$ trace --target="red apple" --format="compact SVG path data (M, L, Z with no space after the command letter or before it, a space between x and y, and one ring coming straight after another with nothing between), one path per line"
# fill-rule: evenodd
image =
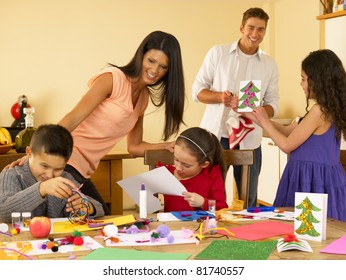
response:
M31 233L33 237L40 238L46 237L50 234L51 228L51 222L49 218L47 217L41 216L39 217L35 217L31 219L29 227Z

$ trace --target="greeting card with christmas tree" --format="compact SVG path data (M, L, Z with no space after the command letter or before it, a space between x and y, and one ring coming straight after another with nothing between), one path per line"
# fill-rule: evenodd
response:
M326 233L327 211L328 194L307 193L297 192L295 194L295 218L294 225L295 233L299 238L309 240L317 241L321 241L326 239Z
M261 81L259 80L246 80L244 81L240 81L238 112L252 112L254 108L260 106L261 86Z

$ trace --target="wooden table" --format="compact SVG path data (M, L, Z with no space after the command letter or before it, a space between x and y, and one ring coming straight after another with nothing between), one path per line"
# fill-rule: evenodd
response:
M282 252L280 253L275 249L268 259L271 260L346 260L346 255L327 254L319 253L320 250L332 242L346 234L346 223L329 219L327 226L327 239L321 242L312 241L308 241L314 252L312 253L305 252L294 250ZM190 260L192 259L209 245L213 238L203 239L198 246L195 244L187 244L144 246L118 247L108 247L111 248L117 248L141 251L180 253L191 254ZM150 230L156 229L158 225L165 224L172 230L179 230L184 227L195 231L199 224L195 221L180 222L152 222L150 225ZM30 232L21 232L21 233L12 237L8 237L0 234L0 241L26 241L32 239ZM72 254L54 253L46 254L34 256L35 259L43 260L44 259L52 260L59 259L66 259ZM242 225L261 222L262 221L240 221L235 223L227 222L218 222L218 226L229 228ZM100 234L100 230L94 230L82 233L85 235L93 237ZM89 251L81 251L72 253L79 259L91 252ZM53 234L54 238L64 237L68 234ZM263 241L276 240L280 237L277 236L275 237L263 240ZM95 239L102 245L106 247L104 243L103 239ZM240 240L230 236L229 240ZM225 238L219 238L216 240L226 240L226 236ZM284 223L294 223L292 222L283 222ZM156 217L156 215L152 215L152 217Z
M122 179L123 174L123 170L122 163L123 159L135 158L129 154L125 152L113 152L103 157L96 171L92 176L91 179L110 209L112 215L122 215L123 211L123 190L116 182ZM14 149L9 152L5 154L0 155L0 171L7 165L20 158L26 154L24 153L17 153Z

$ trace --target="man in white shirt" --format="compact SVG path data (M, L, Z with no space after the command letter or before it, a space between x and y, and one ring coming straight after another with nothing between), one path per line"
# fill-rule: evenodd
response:
M261 80L261 96L260 100L261 104L266 110L269 117L273 117L277 115L279 98L278 87L278 68L276 62L261 50L259 46L265 35L269 17L266 12L259 8L250 8L244 13L240 29L242 36L238 41L229 44L212 47L208 52L194 82L192 89L193 98L195 102L201 102L207 104L200 126L215 134L219 139L224 149L229 149L229 134L226 124L230 111L237 108L239 99L238 97L240 81L251 80ZM255 129L248 133L236 149L255 149L255 162L251 169L248 206L251 207L256 206L258 179L261 167L261 149L262 129L254 123ZM234 167L234 175L238 186L240 186L240 167Z

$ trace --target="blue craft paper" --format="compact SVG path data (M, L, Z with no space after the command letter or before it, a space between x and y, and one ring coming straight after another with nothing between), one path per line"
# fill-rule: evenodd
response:
M171 212L174 216L180 220L185 221L197 220L199 218L203 217L216 218L215 215L212 214L206 211L199 210L197 211L189 211L175 212ZM189 215L190 216L185 216L185 215Z

